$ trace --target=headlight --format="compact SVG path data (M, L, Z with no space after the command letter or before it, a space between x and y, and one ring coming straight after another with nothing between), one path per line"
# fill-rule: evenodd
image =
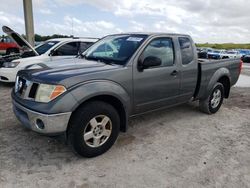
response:
M40 84L38 87L36 94L35 101L39 102L43 102L45 103L49 102L54 99L61 95L62 94L66 91L66 88L64 86L60 85L52 85L44 84Z
M3 63L3 67L8 68L14 68L21 62L18 61L14 61L16 62L5 62Z

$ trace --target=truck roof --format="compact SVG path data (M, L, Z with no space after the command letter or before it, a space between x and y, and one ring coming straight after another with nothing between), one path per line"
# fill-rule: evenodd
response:
M160 35L164 35L179 36L183 36L190 37L190 35L185 34L171 33L157 32L128 32L126 33L121 33L119 34L130 35L146 35L151 36ZM112 34L115 35L120 35L118 34Z

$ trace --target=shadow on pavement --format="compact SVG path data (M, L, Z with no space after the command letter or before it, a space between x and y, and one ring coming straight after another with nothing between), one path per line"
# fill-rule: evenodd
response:
M0 82L0 87L9 87L10 88L15 86L15 83L10 83Z

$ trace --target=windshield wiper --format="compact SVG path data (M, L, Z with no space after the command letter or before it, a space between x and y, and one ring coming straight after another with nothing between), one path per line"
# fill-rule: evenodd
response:
M99 62L106 63L104 64L112 65L116 64L115 61L115 60L108 58L100 57L96 57L90 56L92 57L87 56L89 57L85 56L83 57L88 60L93 60Z

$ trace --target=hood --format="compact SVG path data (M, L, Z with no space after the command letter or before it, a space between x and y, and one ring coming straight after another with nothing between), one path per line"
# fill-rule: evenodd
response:
M85 81L87 76L87 79L91 79L91 74L92 76L96 73L97 73L104 72L121 68L122 67L124 66L119 65L110 65L100 62L92 61L78 58L75 58L71 59L67 59L55 61L44 63L40 63L26 68L25 70L19 71L18 75L23 77L29 80L40 83L61 84L66 85L64 86L69 87L80 82ZM86 77L84 79L84 81L82 77ZM71 80L68 83L67 80Z
M26 51L32 51L35 55L39 55L33 47L20 35L16 32L14 31L10 28L6 26L3 26L2 28L3 32L7 34L9 37L13 39L20 48L25 50Z
M58 60L50 61L39 63L33 64L29 66L25 67L25 69L37 69L41 70L45 68L43 67L47 67L49 69L54 69L73 66L80 64L78 65L82 65L85 61L85 60L79 58L71 57L73 58L62 59ZM35 58L37 58L40 59L38 57L34 57L32 58L28 58L32 60ZM95 61L90 61L93 62Z

